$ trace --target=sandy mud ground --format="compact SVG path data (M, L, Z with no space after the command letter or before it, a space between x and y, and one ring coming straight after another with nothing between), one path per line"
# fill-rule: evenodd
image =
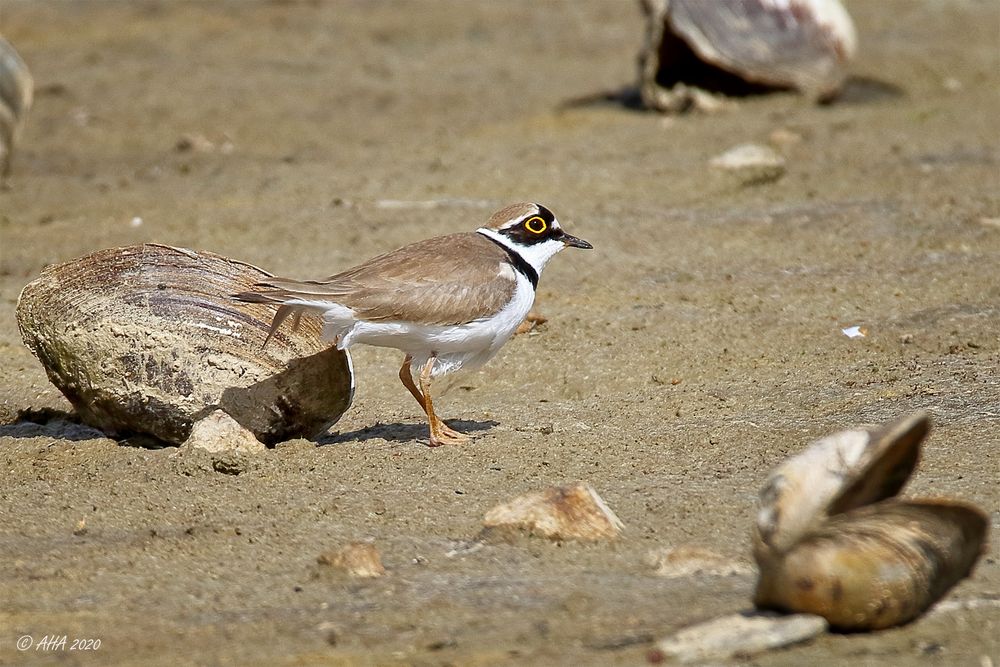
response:
M39 90L9 188L0 199L0 664L643 664L652 641L690 623L748 607L754 575L663 578L647 563L652 551L693 544L746 563L756 493L768 469L821 434L926 407L937 422L909 495L951 495L979 504L998 522L1000 505L1000 8L988 0L850 1L863 46L843 102L818 108L789 93L746 100L732 113L669 119L609 103L559 110L565 100L631 84L643 26L637 6L627 2L38 2L0 1L0 26L34 71ZM72 423L69 407L20 340L14 316L18 292L46 265L110 246L152 241L215 251L285 275L317 278L413 240L476 227L494 208L518 200L540 200L597 249L555 257L540 283L539 304L550 322L508 344L498 357L439 402L443 415L478 435L470 446L429 449L418 408L395 379L400 355L391 350L358 349L356 403L326 437L280 443L238 475L220 474L198 457L118 443ZM1000 659L1000 538L974 572L947 597L974 607L934 612L909 626L872 635L833 635L754 659L761 665L996 665ZM518 493L576 479L590 482L627 525L620 542L594 545L526 540L465 550L489 507ZM711 158L740 142L768 142L776 130L786 138L787 174L777 181L748 184L708 166ZM379 546L389 575L373 581L347 580L316 564L320 553L360 538ZM23 635L101 639L97 652L18 653L14 640ZM867 326L868 337L849 340L842 327Z

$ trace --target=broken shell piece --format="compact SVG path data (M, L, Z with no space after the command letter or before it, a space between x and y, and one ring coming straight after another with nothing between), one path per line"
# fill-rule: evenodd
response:
M268 445L294 437L313 437L325 431L349 407L353 392L353 375L348 354L320 342L320 322L305 318L299 330L284 329L263 347L274 314L270 306L235 302L230 295L247 290L270 275L255 267L214 254L151 244L99 251L67 263L48 267L21 292L17 307L18 325L25 343L42 363L50 379L71 402L83 421L112 435L147 434L176 445L188 438L195 420L219 407Z
M919 411L873 431L858 430L841 432L820 440L774 469L762 489L754 536L754 556L760 571L754 602L758 607L821 614L836 628L855 630L878 629L908 622L927 609L958 581L969 575L982 550L988 527L988 516L971 505L949 501L894 500L917 466L921 443L931 428L928 414Z
M805 537L785 557L761 565L761 574L754 600L758 607L819 614L840 630L880 629L905 623L917 617L969 573L980 555L988 524L986 515L971 505L946 501L886 501L835 516L818 530Z
M604 540L616 538L625 527L589 484L580 482L569 486L549 488L542 491L527 493L495 507L486 514L484 522L487 531L505 528L511 528L555 540Z
M248 430L242 426L222 410L216 410L195 423L189 436L181 447L202 449L212 453L225 452L229 451L247 454L258 454L266 451L266 446L261 442Z
M322 554L318 557L317 562L321 565L326 565L341 569L352 577L365 578L373 578L380 577L386 574L378 549L373 544L366 542L353 542L339 549Z
M764 651L800 643L824 633L828 627L823 617L807 614L799 614L784 616L755 612L728 615L685 628L656 644L654 655L661 659L665 657L684 663L721 660L739 655L750 655Z
M28 112L32 104L34 85L28 68L10 43L0 37L0 179L6 177L9 173L14 146L22 129Z
M744 94L770 89L795 89L817 99L828 99L840 90L846 77L846 66L856 51L857 36L851 18L838 0L641 0L647 21L645 43L640 55L640 94L646 107L672 112L683 111L699 105L698 91Z

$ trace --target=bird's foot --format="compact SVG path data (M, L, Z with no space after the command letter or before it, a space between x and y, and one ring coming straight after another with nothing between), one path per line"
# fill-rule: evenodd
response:
M533 330L538 326L547 322L547 318L539 312L531 310L515 331L515 335L519 335L527 333Z
M472 437L452 429L442 422L439 422L436 426L431 428L429 446L434 447L445 445L459 445L464 444L470 441Z

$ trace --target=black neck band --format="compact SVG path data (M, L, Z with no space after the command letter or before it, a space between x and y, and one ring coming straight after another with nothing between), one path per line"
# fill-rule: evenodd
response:
M518 253L503 243L486 234L480 234L493 242L506 252L510 261L514 268L526 277L532 285L533 290L536 290L539 277L536 269Z

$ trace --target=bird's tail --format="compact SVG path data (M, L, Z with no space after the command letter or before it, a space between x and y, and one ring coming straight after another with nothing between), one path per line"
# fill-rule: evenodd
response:
M233 299L244 302L253 303L278 304L278 307L273 317L270 329L260 349L264 349L283 323L291 314L292 318L292 330L296 331L300 325L301 317L308 307L300 305L289 305L284 302L292 296L281 290L272 290L259 292L243 292L231 295Z

